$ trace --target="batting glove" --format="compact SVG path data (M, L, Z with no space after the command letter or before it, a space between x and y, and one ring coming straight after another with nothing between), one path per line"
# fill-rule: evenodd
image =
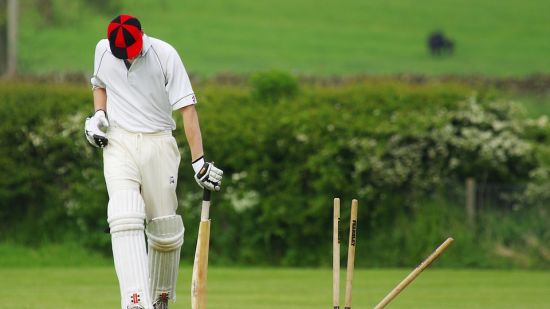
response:
M196 181L201 188L206 189L212 191L219 191L221 187L221 184L223 172L222 170L214 166L213 162L206 162L203 157L201 157L192 163L195 173L194 177Z
M108 145L108 140L105 134L102 129L109 127L109 123L107 119L105 111L101 110L97 110L93 116L87 118L85 122L85 135L88 141L91 145L95 147L103 148Z

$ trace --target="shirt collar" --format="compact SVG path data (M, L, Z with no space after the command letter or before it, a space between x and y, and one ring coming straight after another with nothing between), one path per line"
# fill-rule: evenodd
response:
M144 55L146 54L148 50L151 46L151 42L149 38L146 34L143 34L143 43L142 50L141 54Z

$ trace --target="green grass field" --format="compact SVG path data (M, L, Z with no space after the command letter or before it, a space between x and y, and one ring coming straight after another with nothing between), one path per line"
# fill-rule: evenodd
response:
M353 0L334 1L302 0L258 1L250 0L202 1L150 0L131 1L124 0L123 11L140 17L146 33L169 41L179 50L189 71L204 76L222 72L243 73L275 68L302 74L392 74L397 73L452 74L521 75L550 72L550 24L548 17L550 2L545 0L520 1L516 0L413 1ZM56 1L66 6L59 27L44 26L37 11L28 4L23 6L20 50L20 68L23 73L44 73L60 71L78 71L91 73L93 63L93 50L97 41L104 37L109 17L94 14L71 1ZM436 29L442 29L456 41L457 49L453 57L434 59L427 54L425 43L428 33Z
M550 298L550 272L448 270L428 269L400 295L388 308L458 308L509 309L549 308ZM327 269L290 269L220 268L209 268L208 297L208 307L215 309L268 309L293 308L308 309L331 308L331 271ZM119 308L118 288L114 271L111 267L92 268L20 268L10 269L0 268L0 309L50 309ZM355 274L353 308L360 309L371 308L398 282L411 270L395 270L357 270ZM183 267L180 273L177 303L170 308L189 308L190 267Z

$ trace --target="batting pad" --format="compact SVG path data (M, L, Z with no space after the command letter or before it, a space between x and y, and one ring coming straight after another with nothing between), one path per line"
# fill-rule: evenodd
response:
M147 226L146 233L148 238L149 258L149 268L151 272L150 279L150 290L156 302L159 298L165 300L170 299L175 300L176 296L176 285L179 267L180 253L184 238L184 226L181 216L176 215L162 217L156 218L150 221Z
M112 242L112 246L115 268L119 282L121 297L121 307L125 309L137 304L141 305L145 309L153 309L151 298L149 292L149 273L148 269L144 230L145 208L144 202L138 191L132 190L122 190L113 194L110 198L108 206L108 221L110 228Z

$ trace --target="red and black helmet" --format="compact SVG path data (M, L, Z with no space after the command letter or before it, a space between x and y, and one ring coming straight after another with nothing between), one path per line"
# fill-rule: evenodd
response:
M107 31L107 37L109 41L111 51L114 56L121 59L130 59L136 57L141 52L143 44L141 25L138 19L129 15L119 15L112 20L109 25Z

